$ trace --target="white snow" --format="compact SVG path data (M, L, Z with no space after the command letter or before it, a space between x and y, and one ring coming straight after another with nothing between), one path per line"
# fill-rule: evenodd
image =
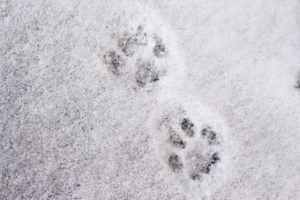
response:
M137 1L99 0L80 1L76 0L46 0L40 1L22 0L0 0L0 199L56 199L111 200L116 199L159 200L225 200L251 199L293 200L300 199L300 91L298 87L300 70L300 2L296 0L211 1L207 0L141 0ZM210 132L204 134L205 127L210 127ZM174 158L170 164L170 155Z

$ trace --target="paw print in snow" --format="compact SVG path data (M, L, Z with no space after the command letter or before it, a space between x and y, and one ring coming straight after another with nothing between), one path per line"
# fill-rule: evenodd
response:
M179 104L175 102L173 106L169 101L160 107L161 112L153 117L155 123L151 124L154 135L155 148L158 152L158 155L162 155L161 160L170 172L176 172L175 174L180 176L193 182L196 181L203 181L206 176L210 176L213 171L217 170L219 164L222 160L223 137L221 131L216 128L213 122L213 118L206 119L206 115L209 110L201 110L201 106L185 106L186 102L184 101Z
M112 37L115 41L116 47L111 49L104 54L104 63L107 67L110 72L120 78L124 78L127 82L131 82L131 84L135 84L137 88L144 88L148 86L151 88L157 84L160 80L170 72L166 63L161 63L162 59L167 57L168 52L167 48L162 39L158 39L157 33L154 33L148 30L148 32L143 25L138 25L134 32L127 30L120 34L112 34Z

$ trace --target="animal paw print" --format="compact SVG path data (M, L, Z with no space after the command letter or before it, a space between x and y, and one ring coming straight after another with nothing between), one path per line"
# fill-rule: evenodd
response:
M222 160L222 153L223 141L221 132L215 127L214 123L207 123L205 116L202 112L197 113L197 108L194 112L189 108L185 109L185 106L177 105L170 109L168 108L164 110L163 108L168 106L163 104L162 112L155 116L157 118L155 124L151 125L157 128L153 129L155 136L154 141L158 150L158 155L162 155L161 160L169 171L185 179L187 179L193 182L200 182L204 180L206 176L210 176L213 171L217 169L219 164Z
M217 145L217 133L209 126L203 126L199 132L194 122L188 116L184 116L180 119L178 124L166 124L165 126L169 127L169 131L165 134L168 134L169 140L171 146L178 151L182 150L183 159L178 154L171 153L169 159L168 164L171 171L176 172L182 172L184 167L190 179L194 181L199 181L205 174L209 174L211 170L220 160L219 154L211 145ZM178 164L180 164L180 170L174 170L172 163L174 163L174 156ZM197 149L202 147L206 150ZM185 151L186 147L188 149Z
M110 72L117 77L121 78L123 77L126 81L130 80L133 85L137 88L145 88L149 86L153 86L160 81L161 78L166 75L168 65L161 64L161 59L166 58L169 52L167 48L162 39L158 37L156 33L152 33L151 31L146 31L144 26L138 25L135 31L125 31L120 34L112 34L112 38L115 38L116 47L107 51L103 56L104 63Z

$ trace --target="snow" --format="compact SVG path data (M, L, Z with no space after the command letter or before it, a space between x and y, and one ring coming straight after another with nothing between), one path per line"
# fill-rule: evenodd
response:
M0 199L90 199L185 200L290 199L300 199L300 135L300 91L298 87L300 70L299 64L300 36L300 5L298 0L281 1L277 0L229 1L189 0L184 1L150 0L131 1L105 0L91 0L87 1L71 0L56 1L0 0L0 181Z

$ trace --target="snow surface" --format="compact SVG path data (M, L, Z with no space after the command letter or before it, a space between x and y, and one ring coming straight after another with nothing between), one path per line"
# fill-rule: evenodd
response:
M103 0L45 0L41 1L25 0L0 0L0 200L26 199L141 200L240 200L293 200L300 199L300 108L300 2L296 0L229 0L225 1L195 0L141 0L137 1Z

